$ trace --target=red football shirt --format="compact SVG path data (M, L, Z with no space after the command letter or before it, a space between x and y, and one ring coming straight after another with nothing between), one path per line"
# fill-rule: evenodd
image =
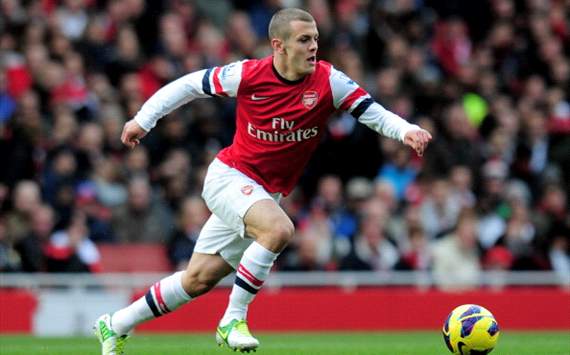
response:
M286 194L291 191L302 173L304 168L318 144L328 118L334 111L329 81L331 66L323 62L317 63L315 72L296 82L284 80L273 68L271 56L262 60L253 60L243 63L241 83L237 92L236 129L233 144L221 151L217 156L221 161L241 171L262 185L271 193L278 192Z
M337 109L349 111L353 116L376 131L392 138L402 140L405 133L413 126L373 101L368 93L349 78L326 62L318 61L314 72L297 81L288 81L279 75L273 65L273 56L261 59L246 60L189 74L171 83L160 90L143 105L135 119L146 131L154 127L158 119L181 105L199 97L218 96L237 97L236 130L233 143L218 153L218 158L226 164L242 172L259 183L270 193L278 192L287 195L293 189L321 138L328 118Z

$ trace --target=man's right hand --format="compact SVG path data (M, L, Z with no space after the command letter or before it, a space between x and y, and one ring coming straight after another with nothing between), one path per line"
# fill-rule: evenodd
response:
M121 135L121 139L122 143L132 149L133 148L140 143L140 139L142 139L147 133L133 118L124 124L123 130Z

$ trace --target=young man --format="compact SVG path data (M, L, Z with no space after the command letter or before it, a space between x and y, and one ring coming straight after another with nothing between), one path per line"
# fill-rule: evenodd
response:
M213 288L222 278L235 270L236 276L227 309L218 326L216 337L217 343L243 352L257 349L260 342L249 333L246 321L246 310L266 278L275 260L294 235L293 223L278 204L280 198L292 190L320 139L329 116L337 109L347 110L357 119L383 135L400 140L421 155L432 137L428 132L407 122L374 102L366 92L350 79L327 63L316 59L318 34L315 22L310 14L300 9L284 9L274 15L269 26L269 36L274 55L260 60L246 60L189 74L163 87L146 102L134 118L126 123L121 138L124 144L132 148L152 129L160 118L182 105L195 99L216 96L237 97L237 126L233 144L222 150L209 167L202 195L212 213L202 230L187 269L165 278L150 288L147 294L129 306L114 313L101 316L95 323L95 332L102 344L103 354L122 354L127 335L137 324L172 311Z

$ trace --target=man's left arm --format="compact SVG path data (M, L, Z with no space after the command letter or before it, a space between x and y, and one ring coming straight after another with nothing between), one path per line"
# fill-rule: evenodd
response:
M356 118L362 123L381 134L391 138L396 139L415 150L418 156L422 156L428 144L432 138L431 134L426 130L414 124L411 124L399 116L391 112L376 102L373 102Z
M417 125L411 124L399 116L391 112L373 100L369 94L343 73L333 68L331 73L330 82L333 94L333 101L336 108L347 111L362 123L379 133L383 135L397 140L414 149L419 156L422 156L429 142L432 138L431 134Z

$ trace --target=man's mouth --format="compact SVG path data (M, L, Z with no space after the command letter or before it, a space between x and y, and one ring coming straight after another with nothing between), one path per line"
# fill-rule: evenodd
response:
M308 58L307 61L312 64L315 64L316 62L316 56L312 56Z

